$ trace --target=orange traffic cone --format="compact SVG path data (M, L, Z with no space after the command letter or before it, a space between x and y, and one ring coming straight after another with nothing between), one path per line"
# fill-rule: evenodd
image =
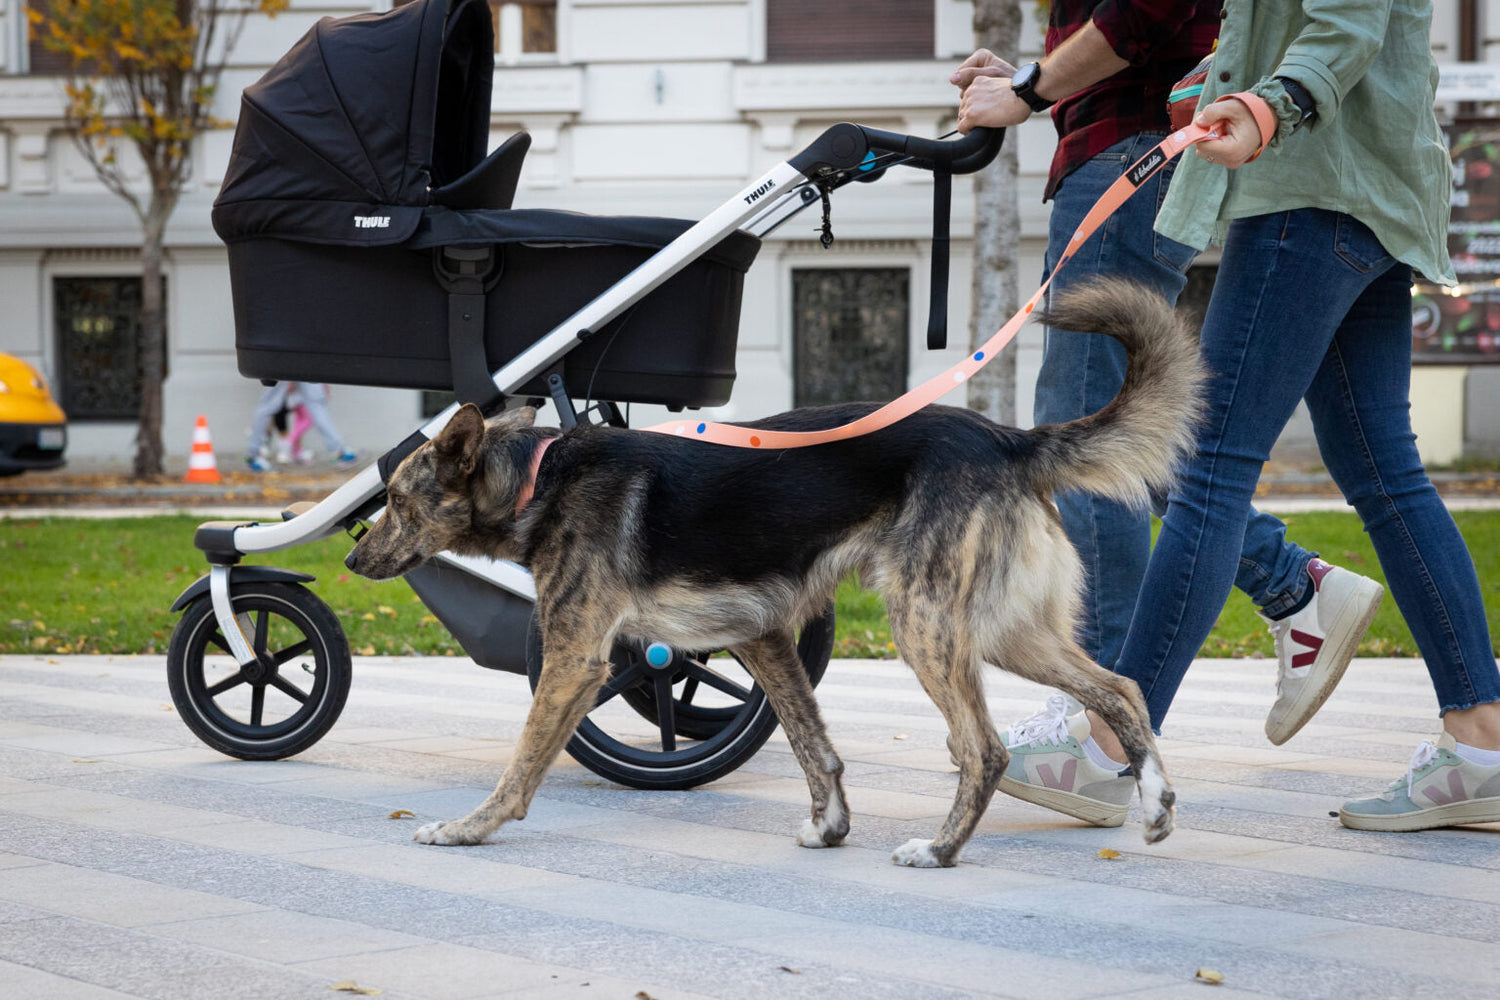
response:
M221 483L221 477L218 471L206 417L200 414L196 419L188 468L185 478L186 483Z

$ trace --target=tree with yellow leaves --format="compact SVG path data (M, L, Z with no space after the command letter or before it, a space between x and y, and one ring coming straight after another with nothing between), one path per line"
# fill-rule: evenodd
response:
M286 0L34 0L28 10L33 36L47 49L67 55L70 67L64 83L66 118L72 137L106 188L129 204L142 225L142 299L139 350L141 401L133 473L138 480L163 474L162 385L166 373L165 322L162 277L165 229L192 171L194 140L205 131L232 125L211 115L221 75L250 14L274 15L287 7ZM133 150L144 169L144 182L133 181L126 149Z

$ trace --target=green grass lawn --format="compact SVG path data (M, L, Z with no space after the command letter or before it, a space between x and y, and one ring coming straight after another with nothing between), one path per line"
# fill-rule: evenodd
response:
M191 542L197 518L177 516L99 520L64 518L0 520L0 653L164 653L178 615L168 610L178 594L206 570L206 563ZM315 591L340 617L356 655L461 655L460 647L403 582L373 583L350 573L341 565L351 541L340 536L255 560L316 575ZM1289 535L1331 561L1384 582L1372 549L1353 513L1318 512L1288 516ZM838 591L836 657L893 657L895 653L880 597L847 582ZM1455 516L1475 557L1492 636L1500 636L1500 512L1457 512ZM1270 637L1246 597L1235 591L1202 652L1208 656L1270 655ZM1402 617L1388 597L1361 647L1361 656L1416 656L1418 652Z

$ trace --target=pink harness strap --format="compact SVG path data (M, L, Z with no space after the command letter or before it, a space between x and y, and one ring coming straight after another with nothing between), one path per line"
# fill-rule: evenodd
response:
M805 447L864 435L893 424L942 397L964 383L1011 341L1043 296L1054 275L1064 267L1076 251L1135 190L1174 157L1194 143L1218 136L1198 126L1190 125L1171 134L1128 169L1094 205L1074 233L1051 275L1013 316L975 352L946 371L854 422L819 431L782 431L751 428L721 423L678 419L642 429L646 431L676 435L734 447L782 449Z

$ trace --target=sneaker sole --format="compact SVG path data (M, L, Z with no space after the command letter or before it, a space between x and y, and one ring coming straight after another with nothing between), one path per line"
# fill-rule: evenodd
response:
M1007 776L1002 776L997 787L1013 797L1049 808L1100 827L1117 827L1123 824L1128 812L1128 805L1120 806L1061 790L1019 782Z
M1357 651L1359 643L1367 631L1383 600L1384 588L1374 581L1365 579L1353 590L1334 616L1336 621L1350 605L1363 600L1367 605L1357 619L1345 623L1328 634L1319 653L1319 660L1314 660L1311 675L1322 671L1321 680L1315 683L1310 679L1302 694L1278 725L1274 726L1268 717L1265 729L1268 740L1274 745L1282 745L1304 727L1333 693Z
M1490 823L1500 823L1500 797L1489 797L1481 799L1463 801L1402 814L1382 815L1350 813L1341 808L1339 814L1340 822L1346 827L1360 830L1386 832L1409 832L1451 826Z

